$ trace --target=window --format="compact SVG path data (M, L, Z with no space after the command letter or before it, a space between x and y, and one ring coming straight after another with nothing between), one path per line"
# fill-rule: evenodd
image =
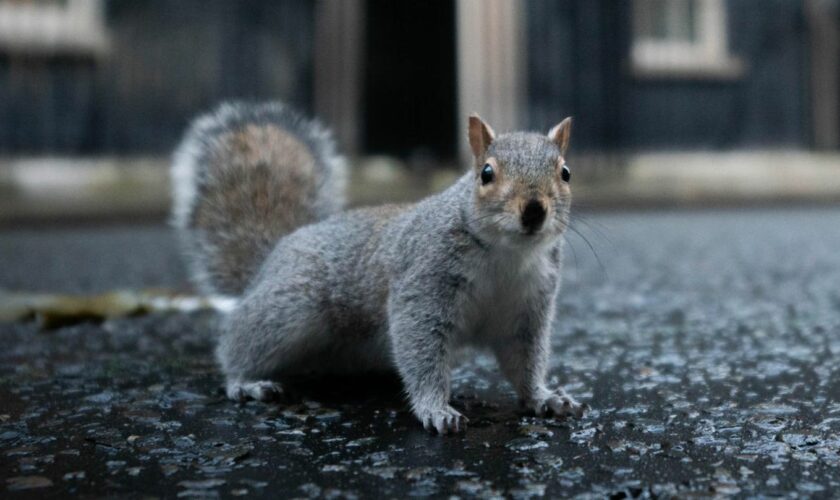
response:
M94 55L107 51L107 31L104 18L103 0L0 0L0 52L19 54L50 55L59 53L64 54Z
M726 12L724 0L633 0L633 23L632 64L634 73L641 77L659 77L663 76L688 77L730 78L739 76L743 70L742 62L728 52Z

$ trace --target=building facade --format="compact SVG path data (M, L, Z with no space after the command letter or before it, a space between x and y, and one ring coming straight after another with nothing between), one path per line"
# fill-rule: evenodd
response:
M443 0L435 2L263 0L0 0L0 155L163 155L175 145L190 117L224 99L281 99L318 116L335 128L344 149L354 154L385 154L436 161L456 158L465 114L476 110L499 129L522 127L544 130L564 116L575 115L575 147L588 151L791 149L837 149L840 142L840 2L831 0Z

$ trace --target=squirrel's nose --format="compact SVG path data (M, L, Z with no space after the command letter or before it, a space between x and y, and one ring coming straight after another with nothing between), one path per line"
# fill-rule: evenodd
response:
M530 232L535 232L540 229L546 218L546 210L542 203L535 199L533 199L528 202L523 211L521 217L521 222L524 228Z

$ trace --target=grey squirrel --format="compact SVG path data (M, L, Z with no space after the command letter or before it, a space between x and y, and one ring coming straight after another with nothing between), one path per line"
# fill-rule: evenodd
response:
M450 405L450 373L453 349L466 344L490 348L523 403L536 413L581 417L586 409L561 389L546 387L550 341L562 261L562 233L569 224L570 172L564 158L572 129L569 117L544 134L520 132L497 134L476 115L469 116L468 135L474 163L450 188L412 205L391 205L342 211L345 167L327 130L279 103L231 103L195 120L176 153L173 165L174 219L196 285L203 292L238 296L236 307L223 319L216 355L226 378L226 393L232 399L273 400L282 394L283 376L315 372L340 373L394 369L399 373L414 413L426 429L443 434L463 430L468 420Z

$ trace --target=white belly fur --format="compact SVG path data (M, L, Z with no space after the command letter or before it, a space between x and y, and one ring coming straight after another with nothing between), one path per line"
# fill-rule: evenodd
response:
M518 318L528 307L526 302L531 295L533 287L541 279L539 274L547 265L547 254L543 249L524 249L510 248L495 250L483 260L483 264L474 270L468 291L463 298L463 337L458 340L463 344L485 345L490 342L512 335Z

